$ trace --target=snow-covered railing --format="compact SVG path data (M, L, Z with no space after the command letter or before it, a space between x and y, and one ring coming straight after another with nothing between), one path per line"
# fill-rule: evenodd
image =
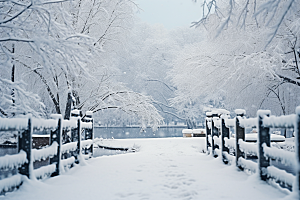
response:
M0 118L0 131L9 131L20 130L24 130L28 128L28 118ZM55 119L47 119L35 118L31 118L32 126L33 129L43 130L46 129L55 129L57 126L57 120Z
M230 139L226 137L225 139L224 137L224 143L225 147L226 147L230 148L235 149L236 145L235 140L234 138L230 138Z
M258 166L259 164L258 172L262 180L267 180L271 178L282 182L286 180L285 184L289 185L293 190L298 191L300 197L300 184L293 184L293 182L300 181L300 146L299 148L300 140L299 130L300 120L300 107L296 107L296 115L281 116L279 117L271 116L271 111L265 111L261 110L257 112L258 120ZM294 128L295 136L295 153L287 152L283 150L275 149L270 147L271 139L270 128ZM284 164L291 165L295 168L296 176L293 175L286 172L282 172L282 170L276 170L274 166L271 166L271 159L277 160ZM294 181L289 181L292 179L289 177L293 177Z
M252 143L246 142L241 139L240 138L239 143L240 150L246 154L251 155L257 156L258 152L257 144L256 143Z
M235 156L232 155L226 152L222 152L223 159L227 161L228 164L228 162L233 163L235 160Z
M236 126L235 125L235 119L224 119L225 122L225 126L228 128Z
M296 178L293 174L289 173L288 173L284 170L279 169L273 166L268 166L266 170L269 177L273 177L276 181L279 181L286 184L286 185L291 186L296 182ZM294 188L293 189L294 191Z
M228 119L228 116L225 116L217 112L213 113L207 113L206 124L206 131L207 153L209 153L215 157L222 155L222 159L224 163L235 162L237 167L243 170L246 169L259 174L260 178L266 181L270 179L274 180L286 186L300 195L300 144L300 138L299 134L300 130L300 106L296 108L296 114L284 116L269 116L271 115L270 111L258 110L256 118L248 118L244 117L245 111L239 109L234 119ZM273 147L270 147L271 140L283 142L286 139L282 136L277 136L273 134L270 134L270 128L293 128L295 137L295 152L291 152ZM271 165L271 159L280 162L285 165L289 165L295 169L296 175L291 174L284 170L279 169ZM246 127L258 128L258 133L245 134L245 129ZM234 127L235 133L233 140L230 138L229 129ZM247 160L247 156L257 157L257 163L251 160ZM234 156L230 154L234 150ZM217 121L217 116L219 117L218 122ZM217 127L216 123L219 123Z
M239 168L243 169L247 169L255 173L257 171L258 165L258 164L250 160L246 160L245 158L241 157L240 157L237 162L238 162L239 166Z
M245 128L249 127L252 128L256 128L258 126L257 123L257 121L258 123L257 118L245 118L239 117L239 122L241 127Z
M28 123L28 119L26 118L12 118L14 119L6 118L0 118L0 131L16 130L25 129L27 128Z
M22 177L24 177L20 174L15 174L17 175L14 175L5 179L1 180L0 181L0 194L3 194L4 192L9 191L21 185L22 183Z
M63 124L62 122L63 129L70 128L76 128L78 124L77 123L77 119L76 118L72 118L69 120L63 120Z
M41 178L45 177L49 176L55 172L56 168L56 164L50 164L52 165L43 166L35 170L34 169L34 174L37 179L43 179Z
M295 152L285 151L281 149L268 147L265 142L262 146L263 146L264 155L274 160L280 161L282 164L290 166L297 166L297 163L295 159Z
M51 176L58 175L64 171L64 168L74 166L74 164L80 162L82 156L82 152L88 154L88 157L91 157L93 153L93 141L94 137L93 130L93 119L89 117L89 120L84 119L83 122L78 116L72 118L69 120L61 120L62 122L58 129L56 131L52 131L50 137L52 141L60 142L60 145L58 145L57 155L50 159L50 163L56 163L56 169ZM61 144L62 130L71 130L71 139L70 137L71 142L63 144ZM61 158L64 157L64 159Z
M65 167L70 166L74 164L76 159L75 158L74 156L70 156L72 157L62 160L62 166Z
M45 148L39 149L32 149L32 157L33 161L44 160L49 157L54 157L52 156L57 155L57 150L58 144L57 142L53 142L52 145Z
M66 167L74 166L74 163L78 163L84 158L89 159L93 154L93 148L94 142L98 142L98 140L94 140L92 115L90 114L83 119L77 116L71 118L71 120L62 120L62 115L53 115L53 119L22 118L6 119L0 118L0 131L18 131L18 153L14 155L7 155L0 157L0 170L5 170L7 171L16 170L17 174L12 176L4 177L0 180L0 195L17 187L22 184L23 176L40 178L59 175L63 172ZM34 130L46 130L50 131L49 145L40 149L32 149L32 135ZM41 167L37 169L33 170L33 162L48 159L49 157L49 165ZM71 142L62 145L62 133L67 134L67 130L71 132ZM81 154L87 154L87 156Z
M72 142L64 144L63 144L61 148L62 155L64 153L68 153L72 151L75 151L77 148L78 142Z
M22 150L17 154L11 155L7 155L0 157L0 169L2 170L6 170L15 168L19 167L24 164L27 160L26 159L26 153Z
M296 119L296 114L291 114L293 115L281 116L277 117L277 116L267 116L263 118L263 125L266 127L274 128L278 127L289 128L294 128L294 124Z
M32 121L33 129L43 130L46 129L51 129L55 130L57 127L57 123L58 123L57 119L42 119L32 118Z

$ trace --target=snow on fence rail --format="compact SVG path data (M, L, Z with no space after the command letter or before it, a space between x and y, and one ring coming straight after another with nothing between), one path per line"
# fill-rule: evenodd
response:
M7 155L0 157L0 170L11 170L16 169L18 174L0 180L0 195L19 187L22 183L23 177L26 176L29 178L42 178L46 176L56 176L62 173L66 167L74 166L74 163L79 163L82 158L86 156L82 155L82 149L84 149L84 153L89 154L85 157L87 158L91 157L93 153L94 135L93 130L93 121L92 116L90 113L87 117L81 120L78 116L72 117L71 120L62 120L62 115L54 115L52 119L20 118L7 119L0 118L0 131L18 131L18 153L14 155ZM32 149L32 134L34 130L46 130L44 129L50 130L50 135L49 146L39 149ZM49 158L49 165L41 167L37 169L33 170L33 162L46 159ZM62 145L62 135L64 131L71 131L71 142ZM83 135L84 133L84 140L81 142ZM99 140L95 140L96 143Z
M21 185L22 183L23 176L21 174L17 174L15 175L14 175L8 178L4 179L0 181L0 191L9 191Z
M280 117L274 116L264 117L263 120L263 125L269 127L277 127L290 128L294 128L294 124L296 119L296 115L294 114L290 115L284 116L278 116Z
M34 170L34 175L37 179L41 179L46 176L48 176L55 172L56 168L56 164L50 164L52 165L43 166L39 168Z
M296 114L276 117L277 116L271 116L271 111L257 110L257 118L246 118L244 110L237 110L235 119L228 119L228 113L226 116L221 112L210 112L206 113L206 143L207 152L216 157L220 155L225 164L235 162L236 166L242 170L246 169L258 174L263 181L274 180L281 185L286 186L293 191L300 197L300 145L299 147L300 139L300 106L296 108ZM270 128L293 128L295 135L295 152L289 152L279 148L270 147L271 139L275 141L274 137L271 138ZM278 161L285 165L288 165L295 168L296 176L283 170L279 169L271 165L271 159ZM255 140L252 138L247 141L252 141L252 143L246 141L245 129L246 127L259 128ZM247 160L247 156L259 157L257 163L251 160ZM231 126L235 131L234 139L230 138L230 130ZM280 137L277 141L281 141Z
M12 169L18 167L22 165L27 161L26 158L26 153L22 150L17 154L11 155L7 155L0 157L0 169L5 170Z
M76 142L72 142L64 144L61 146L61 150L62 154L65 153L69 153L71 151L75 151L77 149L78 143Z
M256 143L252 143L246 142L241 139L239 139L240 150L245 153L248 154L256 156L258 155L258 150L257 145Z
M32 149L32 157L33 161L42 160L42 159L44 160L48 157L54 157L52 156L57 155L57 150L58 144L57 142L53 142L52 145L46 148L38 149Z

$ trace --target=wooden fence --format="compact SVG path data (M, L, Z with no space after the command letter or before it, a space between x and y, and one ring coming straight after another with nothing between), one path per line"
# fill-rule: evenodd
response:
M39 179L48 176L56 176L62 173L66 167L72 167L76 163L84 162L82 161L93 156L93 144L98 141L94 138L92 113L87 113L86 117L82 120L78 117L73 117L69 120L63 120L61 115L53 115L51 119L23 118L11 118L13 119L0 118L0 131L18 131L18 153L13 155L7 155L0 157L0 170L15 170L18 172L14 175L0 180L0 194L3 194L8 191L11 191L20 186L26 177L30 179ZM46 130L50 131L50 139L49 144L46 148L36 149L32 149L32 134L36 131L40 131L42 130ZM33 162L47 159L45 158L50 158L49 165L43 166L37 169L33 169ZM68 143L62 144L62 134L69 131L71 134L70 140Z
M300 125L300 106L296 108L296 114L285 116L272 116L270 111L261 110L257 111L257 118L246 118L244 110L236 110L236 116L233 120L229 118L229 112L222 110L206 113L206 142L207 152L215 157L222 156L223 163L234 163L240 170L249 170L254 173L258 173L261 179L265 181L278 183L282 186L294 191L300 196L300 145L300 137L299 133ZM292 152L270 146L271 140L270 128L293 128L295 137L294 142L295 152ZM246 128L257 128L258 130L256 142L245 142L245 132ZM270 160L275 160L292 167L296 170L296 175L294 175L276 167L271 164ZM235 132L234 138L230 138L230 128L234 128ZM247 155L257 157L257 163L252 160L247 159Z

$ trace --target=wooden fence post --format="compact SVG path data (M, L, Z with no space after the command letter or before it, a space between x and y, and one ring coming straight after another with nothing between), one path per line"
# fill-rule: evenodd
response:
M227 152L229 155L229 147L228 149L225 145L225 138L229 138L228 139L230 138L229 133L229 128L226 127L225 123L225 119L223 118L221 118L221 129L222 145L222 159L225 164L229 163L228 162L228 161L224 155L223 152Z
M206 115L206 121L205 119L206 127L206 149L208 153L208 148L212 146L211 145L209 142L209 135L211 135L211 127L210 129L208 125L209 121L211 121L212 114L211 112L207 112Z
M92 121L92 127L90 135L90 139L93 140L94 140L94 119L92 119L91 123ZM92 142L90 149L91 154L93 157L94 149L94 145Z
M71 141L73 142L77 142L78 140L78 129L76 128L72 128L71 131ZM82 116L82 111L80 110L75 109L71 111L71 118L81 118Z
M213 119L219 116L218 115L217 113L214 113L212 114L211 125L212 126L211 129L212 145L211 143L212 147L212 155L215 157L217 157L217 153L216 155L215 152L216 147L214 141L214 136L218 136L219 135L218 132L218 128L213 124L215 124Z
M241 138L244 142L245 140L245 128L244 128L240 126L240 122L239 118L244 116L245 112L239 112L240 110L237 112L236 113L236 118L235 131L236 145L236 149L235 153L236 157L236 165L239 169L243 170L243 169L239 164L239 159L240 157L244 157L244 153L242 152L240 148L239 141Z
M262 180L266 181L268 178L268 176L266 170L267 167L270 166L270 158L264 156L263 144L266 144L266 146L270 147L270 134L269 132L270 128L268 127L264 127L263 124L263 117L266 116L270 116L270 111L263 111L259 110L258 112L257 110L258 122L258 151L259 149L258 156L258 168L261 179Z
M77 123L77 136L78 140L77 143L77 148L75 152L76 156L75 157L76 161L74 162L78 164L80 162L79 158L81 153L81 120L82 119L78 118Z
M91 139L92 141L94 138L94 130L93 121L94 123L93 117L93 113L92 111L88 111L87 110L86 115L83 119L83 122L92 123L92 127L90 128L86 128L85 131L85 140ZM88 154L90 152L92 157L93 153L93 144L91 144L91 146L89 148L85 149L85 153Z
M58 119L58 125L56 130L52 131L51 130L50 137L50 145L51 145L55 142L57 142L58 145L57 150L57 155L55 155L51 158L50 159L50 164L56 163L56 168L55 172L53 172L51 176L56 176L60 174L61 164L61 159L62 151L61 153L62 139L62 117L61 117L59 118Z
M90 120L90 121L92 124L92 128L88 129L85 130L85 138L86 140L90 139L92 140L94 139L93 136L94 138L93 133L93 119ZM88 153L90 152L92 157L93 153L93 145L92 143L90 147L86 149L87 154Z
M28 125L27 129L21 132L18 136L18 149L19 153L22 149L26 154L26 156L27 162L22 165L22 166L18 168L19 173L28 177L29 179L31 175L30 172L33 170L33 162L31 158L32 142L32 133L33 131L32 120L30 117L28 120ZM30 169L31 167L32 169Z
M298 168L296 172L296 188L293 188L293 190L298 190L298 198L300 198L300 107L299 105L296 109L296 127L294 128L295 134L295 149L296 157L298 165Z

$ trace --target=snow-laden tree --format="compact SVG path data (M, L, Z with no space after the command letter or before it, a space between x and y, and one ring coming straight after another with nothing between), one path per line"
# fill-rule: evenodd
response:
M112 45L121 45L125 46L126 42L126 38L132 25L134 16L134 12L138 6L133 1L129 0L89 0L85 1L77 0L73 3L73 7L69 11L73 17L73 25L77 32L83 34L89 35L95 39L94 46L97 46L105 51L113 50Z
M134 115L137 120L136 122L142 126L143 129L149 126L156 130L158 126L162 123L163 119L160 115L156 108L152 104L154 100L150 97L133 91L123 86L119 83L110 82L110 84L106 81L101 84L97 85L89 85L94 89L89 88L90 93L89 96L83 95L87 98L75 107L82 110L87 110L92 111L97 114L107 114L106 110L111 110L115 109L126 113L129 115ZM116 112L113 118L119 118L115 115L120 115L120 112Z
M0 59L2 71L1 75L2 83L6 83L6 86L0 86L11 88L13 94L9 98L10 94L9 90L3 90L1 98L6 102L11 101L16 110L22 110L16 113L32 112L32 109L25 109L31 104L41 105L39 98L28 98L34 95L27 92L20 85L22 80L32 80L36 76L40 80L39 84L43 84L47 91L55 107L57 113L61 113L60 103L56 96L57 92L54 88L58 81L62 76L69 90L72 86L72 82L79 72L87 73L84 66L84 62L88 59L88 54L84 47L89 44L89 38L85 36L78 34L69 26L70 16L62 9L61 4L66 1L50 1L38 0L16 1L6 0L0 2L1 6L0 23L1 30L0 35ZM10 116L16 112L10 113L10 109L6 109L9 103L1 107L3 116ZM36 93L40 89L40 85L36 85L31 90ZM13 82L14 81L18 82L17 88ZM17 106L19 105L26 105L25 107ZM39 108L36 112L42 111ZM26 93L27 95L19 96Z
M44 111L44 104L41 102L39 97L35 94L28 92L24 89L24 83L19 81L13 82L10 80L0 78L0 86L1 84L0 91L1 95L0 110L1 115L0 116L5 117L11 117L21 115L31 114L36 117L41 116L41 113L45 112ZM13 97L12 95L13 92Z
M205 18L205 24L201 28L207 30L207 41L193 45L185 49L183 53L177 58L172 74L174 83L178 89L176 98L173 99L174 103L186 105L200 100L202 105L209 105L209 100L212 99L216 101L222 100L222 106L228 109L241 108L247 108L249 115L255 115L255 110L259 108L264 108L273 110L275 114L287 114L293 111L294 107L299 101L299 91L297 77L297 61L298 57L293 57L295 51L290 47L295 47L295 37L289 30L295 22L286 19L281 25L281 29L277 31L275 37L270 41L269 28L258 23L256 18L247 17L242 19L242 15L234 15L229 12L242 13L245 8L240 0L233 11L230 3L228 7L225 2L214 14L211 14ZM248 1L247 13L254 13L256 6L253 6L253 2ZM244 20L242 29L236 27L236 25L241 23L241 19ZM286 52L292 52L289 56ZM183 101L186 97L186 103ZM230 13L226 15L223 13Z
M151 26L144 24L138 24L133 33L129 39L131 43L127 51L124 51L119 62L120 74L120 81L125 82L127 86L137 91L147 95L151 95L155 101L158 109L162 108L167 112L169 104L168 98L172 97L174 89L166 78L166 73L171 67L171 62L174 56L174 54L178 49L178 45L169 37L169 33L162 26Z
M129 115L133 115L142 126L151 126L155 129L162 121L162 118L152 104L153 100L147 96L136 92L122 85L121 80L118 79L120 71L118 67L120 52L126 48L127 44L127 38L130 32L133 20L133 11L136 6L132 1L127 0L121 1L117 0L109 1L98 0L88 1L84 1L78 0L73 3L72 6L67 8L68 12L73 16L72 20L72 25L77 32L87 35L93 39L93 44L94 52L86 64L89 72L93 77L88 78L81 76L75 81L72 90L74 108L80 109L84 112L88 110L94 112L98 120L103 120L102 115L110 115L112 120L117 118L124 113L130 119Z
M202 24L205 24L211 13L213 13L223 20L219 27L218 32L222 31L232 23L238 26L243 27L247 27L247 20L250 18L254 19L254 22L258 25L268 27L269 31L269 36L265 39L268 45L276 35L286 21L286 20L297 19L299 14L299 0L260 0L262 1L253 0L204 0L203 5L202 18L198 21L192 23L192 26L198 26Z
M184 118L176 114L176 108L171 106L169 98L174 97L175 88L172 85L169 78L167 77L167 73L172 67L172 61L186 44L202 40L197 29L182 28L170 31L159 25L151 25L141 22L137 22L128 39L128 45L126 49L119 54L120 60L118 65L120 70L119 75L119 80L126 84L126 86L140 93L151 96L153 98L155 107L159 110L161 114L164 118L166 123L184 120Z
M116 57L119 50L125 47L129 28L132 20L133 8L135 4L131 1L80 1L44 1L32 0L30 1L2 1L1 20L1 60L3 67L1 74L1 88L2 96L1 112L2 116L9 116L13 114L28 112L39 115L42 108L44 114L59 113L64 114L65 118L69 118L72 105L85 111L90 110L95 112L109 108L114 108L136 115L141 124L156 127L162 120L156 109L151 105L152 101L150 97L136 93L118 83L115 77L118 72L116 65ZM38 94L40 98L33 94L27 91L31 91ZM26 84L20 85L23 79ZM21 110L16 113L16 109Z

